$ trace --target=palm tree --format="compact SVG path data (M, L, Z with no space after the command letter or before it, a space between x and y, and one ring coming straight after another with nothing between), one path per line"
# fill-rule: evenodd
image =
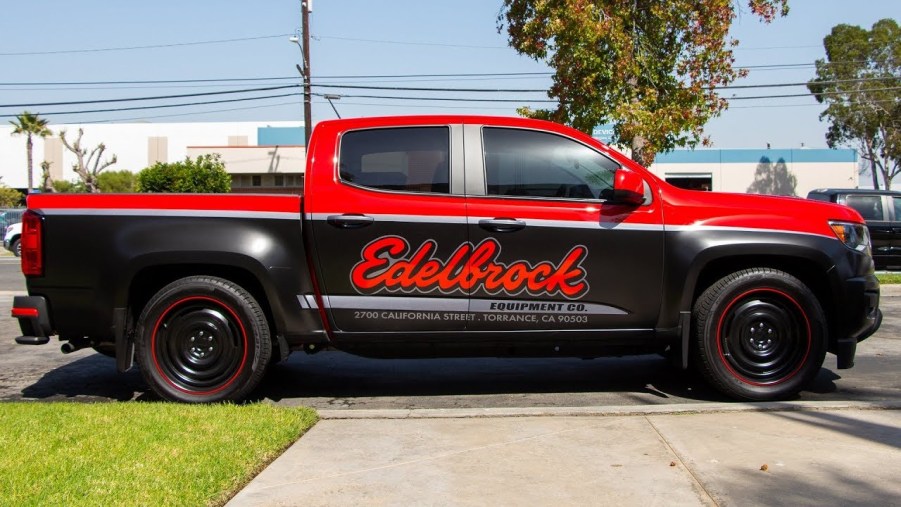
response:
M16 116L16 121L8 122L15 127L11 135L18 135L25 134L27 137L26 149L27 153L27 193L30 194L32 190L33 168L33 145L32 136L38 136L42 138L52 135L52 131L47 126L48 120L39 118L38 114L33 114L25 111L21 114Z

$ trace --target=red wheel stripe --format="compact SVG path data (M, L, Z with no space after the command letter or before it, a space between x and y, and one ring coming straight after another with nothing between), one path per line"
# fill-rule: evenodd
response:
M797 301L786 293L776 289L766 288L757 288L743 293L732 300L727 307L720 318L717 327L716 339L719 358L733 376L739 380L748 384L758 387L763 387L781 384L796 375L805 364L811 348L812 342L810 323L806 313ZM801 361L797 368L784 378L774 383L761 383L745 378L733 369L726 359L723 350L721 337L723 321L734 304L746 296L758 292L771 292L782 296L792 302L803 316L807 332L807 348Z
M202 296L191 296L179 300L168 307L161 315L155 324L151 338L151 349L154 365L157 370L170 386L178 390L187 394L194 395L210 395L215 394L225 389L234 382L241 373L246 365L248 354L247 334L241 320L235 312L228 306L222 302L213 298ZM175 384L161 368L157 359L156 352L156 344L157 332L163 320L170 311L177 306L189 301L194 301L197 300L207 301L215 304L225 309L234 319L240 329L244 348L244 353L239 367L234 375L224 384L210 391L195 391L189 390Z

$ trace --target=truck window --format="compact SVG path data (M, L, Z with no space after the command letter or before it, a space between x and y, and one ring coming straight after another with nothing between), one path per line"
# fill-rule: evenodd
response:
M339 174L342 181L373 189L412 192L449 193L449 155L450 133L448 127L408 127L352 131L344 134L341 139L339 159Z
M882 197L878 195L848 195L845 200L844 204L851 207L860 213L865 220L878 221L882 221L886 220L882 202Z
M568 138L544 132L514 129L485 127L483 131L487 195L585 199L607 199L612 192L614 175L618 164L586 146Z

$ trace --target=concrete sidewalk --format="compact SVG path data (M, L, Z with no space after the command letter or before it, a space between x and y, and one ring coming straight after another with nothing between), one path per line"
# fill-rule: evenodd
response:
M354 411L323 411L323 420L234 497L228 506L287 505L818 505L901 505L901 404L831 403L787 403L574 409L382 411L354 415Z

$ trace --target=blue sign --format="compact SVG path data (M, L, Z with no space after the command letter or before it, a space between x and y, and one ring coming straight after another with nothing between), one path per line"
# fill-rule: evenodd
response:
M609 144L612 142L614 131L614 125L611 123L599 125L594 127L592 131L592 137L596 139L605 144Z

